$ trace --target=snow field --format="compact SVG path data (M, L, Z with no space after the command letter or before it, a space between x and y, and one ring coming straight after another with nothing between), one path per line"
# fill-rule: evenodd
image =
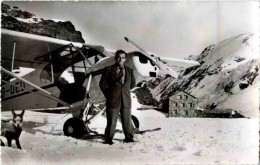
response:
M258 129L259 119L224 119L202 118L166 118L165 115L154 110L147 110L145 111L133 111L140 121L140 130L146 130L160 127L161 131L149 132L134 135L137 142L128 144L123 142L124 136L122 132L116 132L114 139L114 143L112 146L103 144L103 139L94 139L82 140L64 136L62 132L62 128L63 124L70 115L59 115L39 113L27 111L25 118L25 127L27 122L40 121L38 127L36 124L32 127L24 128L20 138L21 145L23 149L22 151L14 148L2 147L2 163L24 164L29 162L32 164L87 164L132 164L185 164L189 163L198 164L253 164L258 162L258 148L259 144ZM90 124L90 128L103 134L106 124L106 119L100 116L97 120ZM121 123L118 122L117 129L122 130Z

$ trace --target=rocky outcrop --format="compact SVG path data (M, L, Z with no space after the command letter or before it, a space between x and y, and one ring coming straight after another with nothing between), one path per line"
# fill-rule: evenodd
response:
M148 106L150 105L155 106L159 106L160 103L155 99L154 98L147 85L148 84L144 84L142 87L138 88L136 88L133 92L133 94L134 92L137 98L139 103L143 105L148 105Z
M3 3L2 4L2 19L1 26L2 28L16 31L45 36L59 39L64 40L75 42L79 42L83 43L85 42L80 31L76 31L75 27L74 26L70 21L52 20L46 20L42 18L40 18L26 11L21 10L17 7L11 7Z

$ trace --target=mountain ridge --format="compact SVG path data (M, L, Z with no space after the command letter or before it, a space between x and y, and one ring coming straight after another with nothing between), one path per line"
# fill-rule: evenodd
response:
M256 36L251 33L244 33L210 45L207 47L194 59L200 62L199 66L191 67L181 71L178 79L174 79L170 77L164 77L160 79L152 80L145 85L153 97L152 99L157 101L156 105L160 104L169 97L180 90L189 93L198 98L200 107L203 108L213 107L217 109L232 109L240 113L246 117L254 117L258 116L259 102L258 104L255 98L259 98L255 92L259 87L259 61ZM135 92L142 92L142 90L141 88ZM143 98L139 98L141 104ZM157 81L155 86L152 82ZM148 85L152 83L154 85ZM247 102L247 104L243 103Z
M64 40L75 42L85 43L85 41L82 37L82 36L81 32L76 30L74 26L70 21L56 20L46 19L40 18L33 14L26 11L22 10L17 7L10 7L10 6L3 3L2 4L2 15L1 28L17 31L22 32L38 35L50 37L59 39Z

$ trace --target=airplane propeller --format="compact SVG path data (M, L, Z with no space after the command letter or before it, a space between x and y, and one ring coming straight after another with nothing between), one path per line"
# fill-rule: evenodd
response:
M178 74L169 67L166 64L159 60L159 58L149 54L143 49L134 42L128 38L126 37L124 37L125 40L137 49L148 58L159 67L160 70L163 70L167 72L167 74L168 74L175 78L178 78Z
M134 42L128 38L126 37L123 38L127 41L125 42L127 42L134 46L136 48L140 51L146 56L154 62L156 62L156 60L154 56L152 56L149 54L143 49Z

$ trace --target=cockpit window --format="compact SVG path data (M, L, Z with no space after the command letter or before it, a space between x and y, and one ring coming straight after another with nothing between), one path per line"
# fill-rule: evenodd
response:
M61 75L59 79L59 81L63 84L68 84L75 83L75 79L72 71L72 67L70 67L66 69Z
M98 58L102 57L101 53L91 48L85 47L80 48L80 52L75 50L74 48L69 45L67 47L63 47L63 48L52 52L39 58L38 60L42 60L49 61L49 64L44 67L41 73L40 77L41 81L58 81L62 80L61 83L76 83L78 80L83 81L81 80L85 78L85 76L87 69L94 65Z
M156 65L154 61L150 60L151 65L154 66Z
M151 64L153 66L157 65L156 64L153 60L150 59L140 52L135 52L135 55L136 53L139 57L139 62L142 64L147 64L148 62L149 60ZM155 55L150 55L153 56Z
M143 55L139 55L139 59L140 63L145 64L148 62L148 58L147 57Z

